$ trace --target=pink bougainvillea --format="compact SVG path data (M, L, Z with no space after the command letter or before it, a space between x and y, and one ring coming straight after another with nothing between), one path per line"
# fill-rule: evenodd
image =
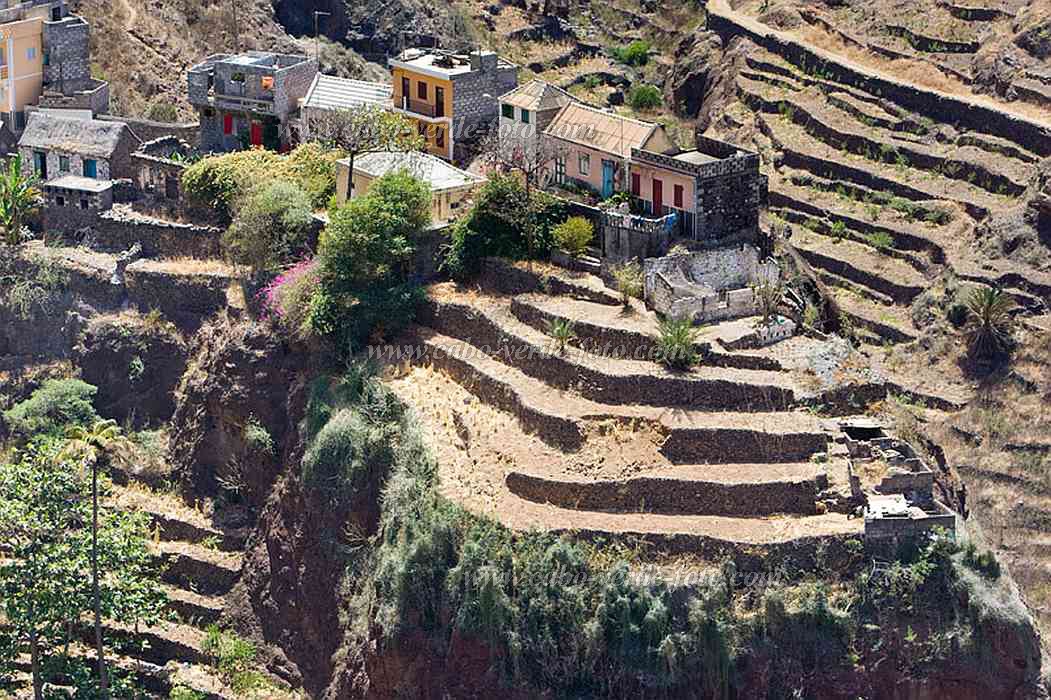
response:
M297 334L303 334L306 330L305 324L309 311L310 300L320 281L318 261L312 257L302 261L291 267L278 276L259 293L263 315L277 320L291 332Z

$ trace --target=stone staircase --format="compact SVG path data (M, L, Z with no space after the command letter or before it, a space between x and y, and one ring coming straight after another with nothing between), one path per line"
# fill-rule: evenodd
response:
M637 360L631 351L654 346L657 318L638 304L627 315L613 299L606 301L594 293L597 280L578 274L561 276L561 293L504 295L497 290L464 291L447 284L431 287L430 300L407 341L421 350L390 385L416 408L430 444L437 446L443 492L471 510L494 517L512 528L571 533L579 537L641 542L654 551L694 552L706 558L761 553L780 561L810 564L819 541L835 548L861 532L862 522L849 516L853 509L845 459L832 450L836 427L797 407L797 388L793 373L765 355L719 351L714 364L703 363L690 372L672 372L652 360ZM551 317L573 320L579 338L561 354L543 331ZM742 368L763 363L764 369Z

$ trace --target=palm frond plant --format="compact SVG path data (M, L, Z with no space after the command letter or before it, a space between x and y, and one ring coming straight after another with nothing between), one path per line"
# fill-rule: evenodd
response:
M23 241L23 229L27 218L40 206L41 192L39 188L39 177L34 171L24 171L21 155L16 155L8 161L7 169L0 170L0 225L3 229L3 240L8 245L17 245Z
M109 699L108 678L105 660L101 618L101 600L98 565L98 479L100 468L106 468L115 459L125 459L132 447L131 441L124 435L115 420L99 420L88 426L71 426L67 432L67 444L63 451L64 456L81 459L83 463L90 464L92 472L92 541L91 564L96 652L101 695L104 700Z
M964 333L970 352L975 359L987 361L1010 352L1013 344L1013 313L1016 303L1002 289L985 287L974 290L968 297L965 305L968 317L964 327Z
M773 282L769 281L758 282L752 285L753 297L755 301L757 314L761 317L760 324L765 327L770 325L776 316L778 310L784 299L784 289L782 281L778 280Z

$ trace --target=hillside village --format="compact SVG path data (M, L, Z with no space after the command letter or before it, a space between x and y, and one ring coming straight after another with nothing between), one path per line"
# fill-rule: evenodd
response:
M3 441L0 524L13 534L0 562L0 680L11 697L324 698L638 695L644 697L1048 697L1040 629L1048 622L1046 475L998 470L1001 451L1023 456L1045 472L1051 277L1046 248L1051 219L1051 119L1039 66L1017 79L1018 102L973 99L893 77L804 42L751 4L708 0L702 30L718 35L726 71L692 101L722 100L691 133L658 113L667 96L649 84L621 85L600 70L560 80L495 49L394 41L368 81L329 74L322 55L219 46L181 76L195 120L180 124L110 113L110 85L91 71L91 26L60 0L9 1L0 13L0 145L7 154L0 182L0 437ZM568 3L499 10L533 20L538 43L575 30ZM124 544L99 590L97 541L62 558L49 548L90 535ZM650 51L639 38L609 58L644 66ZM73 507L46 509L23 494L53 488ZM1004 507L1007 484L1034 498ZM38 607L70 600L54 620ZM900 30L914 48L926 38Z

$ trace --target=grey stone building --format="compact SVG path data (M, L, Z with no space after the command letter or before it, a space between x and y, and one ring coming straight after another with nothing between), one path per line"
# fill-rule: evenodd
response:
M498 98L517 86L518 65L502 60L495 52L478 50L463 54L437 49L412 48L402 52L398 57L389 60L393 81L393 108L415 121L426 142L426 150L434 155L452 160L457 144L472 142L497 119L498 111Z
M18 143L18 151L25 163L31 164L44 182L70 175L103 181L133 176L136 169L132 160L132 153L140 145L125 123L62 116L52 111L41 110L30 114L28 123Z
M203 152L226 152L255 146L279 150L289 147L292 141L291 123L299 113L301 99L305 98L317 73L317 60L305 56L250 51L241 55L216 54L190 69L188 76L188 100L198 111L200 126L200 147Z
M697 136L697 149L673 154L659 153L644 149L632 149L631 163L632 193L643 198L653 213L660 216L674 209L683 217L682 235L699 242L716 245L757 239L762 192L759 155L730 144L702 136Z

